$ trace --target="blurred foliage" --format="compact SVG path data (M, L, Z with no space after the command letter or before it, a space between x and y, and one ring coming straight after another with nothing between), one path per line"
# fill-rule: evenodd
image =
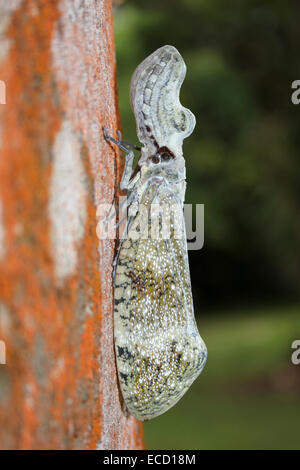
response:
M299 298L300 274L300 219L298 215L300 196L299 150L300 146L300 108L291 103L291 82L300 78L300 62L297 57L300 41L299 17L300 5L298 1L260 0L163 0L127 0L115 13L119 92L124 135L128 141L136 142L135 122L129 103L130 78L136 66L155 49L169 43L177 47L187 64L187 75L181 91L181 102L193 111L197 119L195 131L184 143L187 172L187 187L186 202L205 203L205 245L202 250L189 252L196 311L203 311L202 305L211 306L213 314L217 303L231 303L221 314L201 317L200 331L209 347L208 365L189 391L172 410L145 425L147 447L162 449L299 448L298 425L300 416L299 399L299 372L290 362L291 342L300 335L299 307L281 307L281 302ZM278 303L278 308L253 309L251 304ZM241 303L247 301L248 309L241 308ZM235 304L240 317L232 313Z
M299 305L292 307L279 307L271 309L245 310L238 316L234 313L220 312L217 322L215 317L201 319L199 329L209 347L208 364L189 390L176 406L163 415L145 423L145 435L148 448L157 449L299 449L299 425L300 413L299 398L300 384L299 367L292 364L290 358L292 353L291 344L294 338L300 337L300 326Z
M225 2L218 0L128 0L115 11L115 21L119 91L124 135L128 141L136 142L135 122L129 103L130 78L136 66L149 54L164 44L171 44L178 48L187 65L187 76L182 89L181 102L192 110L197 119L196 129L184 145L188 184L186 202L205 203L205 248L199 252L190 252L190 258L195 299L200 303L206 301L214 304L218 301L260 300L264 298L298 297L300 281L300 219L298 213L300 198L299 180L300 110L291 103L291 82L300 78L298 51L300 43L299 15L300 5L296 0L288 2L276 0L229 0Z

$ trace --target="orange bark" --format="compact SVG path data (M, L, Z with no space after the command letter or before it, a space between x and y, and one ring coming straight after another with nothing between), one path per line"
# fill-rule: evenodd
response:
M0 104L1 133L0 160L0 339L6 342L7 365L0 365L0 449L96 449L134 449L143 447L141 424L122 410L117 381L113 348L112 290L112 264L115 247L115 241L99 241L96 235L96 210L99 202L111 203L118 187L120 158L103 139L102 126L114 133L118 123L111 2L106 0L74 2L70 0L16 0L8 2L0 0L1 35L0 78L6 84L6 104Z

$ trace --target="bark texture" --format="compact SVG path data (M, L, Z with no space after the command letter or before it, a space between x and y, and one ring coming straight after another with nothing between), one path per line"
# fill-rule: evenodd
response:
M0 365L0 448L7 449L134 449L143 447L141 424L123 411L117 380L113 347L112 289L111 273L115 246L113 241L99 242L96 233L96 209L99 204L112 202L118 188L120 157L103 139L102 126L114 133L119 124L115 77L115 63L111 0L0 0L0 78L6 85L6 104L0 104L0 340L6 343L6 365Z

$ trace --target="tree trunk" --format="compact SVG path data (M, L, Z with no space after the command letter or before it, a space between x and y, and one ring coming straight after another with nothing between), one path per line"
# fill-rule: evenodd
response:
M6 348L6 365L0 365L0 448L7 449L138 449L143 447L141 424L124 411L118 387L113 346L112 265L115 248L115 240L99 241L96 234L96 208L101 203L112 203L118 187L120 171L120 156L103 140L102 126L115 135L119 122L115 76L115 63L111 0L0 0L0 79L5 85L5 104L0 103L1 134L0 151L0 339Z

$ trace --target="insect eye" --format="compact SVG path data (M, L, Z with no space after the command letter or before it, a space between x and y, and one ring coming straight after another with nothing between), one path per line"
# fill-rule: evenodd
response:
M165 152L161 154L161 161L166 162L171 160L172 158L172 157L169 153Z
M149 158L151 159L149 159L152 163L156 164L160 163L160 157L156 155L153 156Z

